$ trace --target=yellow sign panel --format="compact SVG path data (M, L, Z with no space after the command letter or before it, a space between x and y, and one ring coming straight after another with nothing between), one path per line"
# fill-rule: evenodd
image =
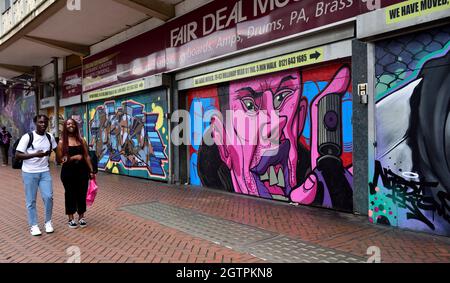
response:
M385 10L386 16L386 23L391 24L421 16L434 12L445 10L450 8L450 0L410 0L394 5L390 6Z
M230 81L255 76L288 69L312 64L324 61L324 53L323 48L315 48L308 50L294 53L256 62L211 73L194 78L194 87L198 87L213 84Z
M142 90L145 88L144 80L134 82L114 87L97 91L94 91L88 94L88 101L90 101L108 98L125 94L137 91Z

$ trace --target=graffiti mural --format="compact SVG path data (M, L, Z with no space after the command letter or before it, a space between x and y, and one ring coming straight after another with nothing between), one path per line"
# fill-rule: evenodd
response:
M86 106L84 105L75 105L73 106L69 106L65 107L65 112L64 110L65 118L66 120L70 118L74 120L78 124L78 128L80 129L81 138L82 136L84 138L88 136L87 131L87 124L85 121L89 120L87 119Z
M49 124L48 131L55 136L61 136L63 130L65 118L64 112L64 108L60 106L58 113L59 118L58 127L56 124L56 117L54 109L54 107L52 107L47 109L47 115L49 118ZM56 135L57 130L58 131L58 135Z
M352 169L352 144L350 68L348 64L335 63L324 66L301 70L295 69L227 83L188 92L188 106L191 111L191 117L203 115L209 110L217 109L218 114L191 124L190 167L191 183L253 196L332 208L351 212L353 208ZM211 146L204 142L200 143L199 134L211 135L214 141Z
M193 185L201 185L201 181L198 172L198 152L202 143L203 134L210 125L210 120L204 119L204 115L209 111L218 109L218 101L216 88L207 88L205 89L196 90L188 95L188 104L190 105L189 112L191 118L190 130L191 128L190 136L191 144L189 148L189 167L190 183Z
M34 129L35 126L33 122L33 118L36 114L35 97L33 92L29 90L21 84L16 84L7 88L1 87L0 90L0 125L6 126L13 136L13 142L27 132Z
M450 236L450 90L450 26L413 34L381 42L376 46L376 144L374 155L369 156L371 163L369 170L372 179L369 185L369 220L373 222Z
M152 94L144 94L127 99L125 98L90 104L89 109L89 143L90 149L95 150L99 158L99 169L112 173L152 179L167 180L168 176L168 156L166 152L168 143L167 122L164 115L167 111L165 91Z

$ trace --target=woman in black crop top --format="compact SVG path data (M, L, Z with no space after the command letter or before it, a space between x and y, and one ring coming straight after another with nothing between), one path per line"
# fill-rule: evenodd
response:
M69 219L69 228L77 228L79 223L79 227L86 227L87 224L84 215L86 211L86 198L89 179L94 177L93 169L86 142L81 137L77 123L72 119L65 120L62 136L58 144L57 153L57 162L62 163L61 176L61 180L64 186L65 192L65 209ZM75 211L79 215L77 224L74 218Z

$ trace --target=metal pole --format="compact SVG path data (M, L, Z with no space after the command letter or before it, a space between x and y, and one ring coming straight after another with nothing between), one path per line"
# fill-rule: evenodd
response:
M59 104L60 106L59 98L60 100L59 93L59 87L58 68L58 58L54 57L53 59L54 71L54 90L55 104L54 108L55 118L55 124L56 128L55 137L57 141L59 138Z
M169 152L168 156L169 160L169 176L168 181L169 185L174 183L173 169L173 160L174 156L172 156L173 154L173 146L171 138L171 133L172 127L170 118L172 113L172 96L174 91L173 86L174 88L172 77L172 75L170 75L170 82L168 87L166 87L167 105L167 112L165 116L166 121L167 119L168 131L168 144L169 142L168 148Z
M40 112L40 70L38 66L33 66L34 80L35 84L34 86L35 98L36 114L37 116Z

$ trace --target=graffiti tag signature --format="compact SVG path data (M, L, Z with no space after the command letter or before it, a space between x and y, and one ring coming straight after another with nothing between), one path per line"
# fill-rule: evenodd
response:
M434 224L423 214L421 210L424 210L436 212L448 222L450 223L450 214L449 216L450 207L447 203L450 199L450 195L443 191L438 192L436 195L440 202L436 201L434 197L428 193L430 188L435 188L438 186L439 182L421 182L406 180L392 172L390 169L383 168L380 161L375 161L375 171L373 180L369 185L371 194L375 194L375 189L378 185L379 176L381 177L382 183L385 188L391 190L391 194L387 194L386 197L392 199L395 204L402 208L406 208L410 211L407 214L407 219L416 219L423 222L429 227L434 230L435 228Z

